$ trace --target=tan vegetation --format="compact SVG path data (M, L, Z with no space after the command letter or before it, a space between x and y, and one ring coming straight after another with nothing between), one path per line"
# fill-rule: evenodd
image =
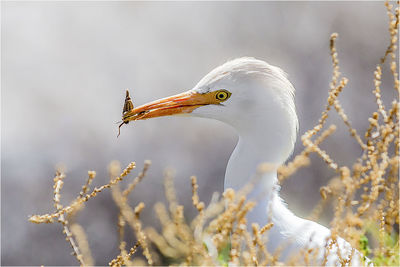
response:
M348 79L341 76L336 45L337 33L332 34L330 44L333 72L327 103L316 126L304 134L301 139L305 148L290 162L280 167L278 172L280 184L290 177L300 168L310 164L310 153L317 153L336 174L328 183L320 189L321 199L310 215L311 220L318 220L321 213L332 202L334 216L330 224L333 242L339 234L355 248L370 258L377 265L399 265L399 240L398 236L399 214L399 156L400 146L399 131L400 105L398 97L386 108L381 98L382 74L388 64L393 80L393 88L398 96L400 92L396 52L398 39L399 9L386 2L391 41L373 74L374 88L372 92L377 104L376 111L368 118L369 126L363 136L352 125L339 101L338 96L346 86ZM196 177L191 177L192 195L192 203L199 213L190 223L185 220L183 205L179 204L174 190L172 174L167 172L165 176L165 193L168 203L157 203L154 208L161 225L161 232L150 226L144 227L140 219L140 213L146 206L141 202L132 208L128 202L128 196L134 191L135 187L146 175L151 162L145 162L143 169L139 174L123 191L118 184L137 166L132 162L121 172L119 162L112 162L109 167L110 182L89 192L90 185L96 174L89 171L87 180L77 198L64 208L60 201L65 175L61 170L56 173L54 180L54 213L31 216L29 220L35 223L60 223L67 240L73 249L73 254L81 265L93 265L94 263L84 229L73 220L76 214L84 208L84 203L106 189L110 187L113 198L119 209L117 224L119 235L119 254L108 262L111 266L152 264L193 265L224 265L230 263L237 265L279 265L280 248L273 254L267 251L268 232L273 226L272 222L265 225L252 224L251 229L247 228L246 214L254 207L255 203L246 200L247 187L238 193L228 188L220 197L216 192L207 207L200 199L197 193L198 186ZM334 132L338 126L325 126L330 112L337 112L352 136L360 146L363 152L353 165L341 166L330 156L328 151L321 150L320 144ZM310 249L298 255L292 255L286 264L303 265L312 264L318 252ZM125 230L128 226L133 229L137 242L133 244L127 244L125 240L126 234ZM339 256L342 266L351 261L351 257L346 259ZM140 246L143 256L136 254Z

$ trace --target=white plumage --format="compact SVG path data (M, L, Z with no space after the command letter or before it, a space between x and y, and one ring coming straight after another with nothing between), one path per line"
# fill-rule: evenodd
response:
M298 121L294 101L294 88L282 70L263 61L246 57L230 61L212 71L199 82L193 90L201 93L225 88L231 92L232 96L221 106L210 105L198 108L192 112L193 115L217 119L230 125L239 133L239 141L229 160L225 177L225 189L230 188L239 190L256 175L257 167L264 162L272 163L277 167L285 162L293 150L298 128ZM297 217L288 208L279 196L279 187L277 183L277 173L274 169L265 173L248 197L253 198L258 198L258 204L248 217L250 223L256 222L260 225L265 225L268 221L268 215L274 224L269 233L268 249L273 252L279 246L283 245L282 260L302 249L318 247L320 252L316 264L322 264L324 257L325 247L331 234L329 229L317 223ZM344 259L351 254L352 246L342 239L338 238L340 253ZM340 265L335 246L328 257L327 265ZM359 257L353 255L353 265L360 265Z
M351 248L350 244L341 238L337 239L338 246L334 245L324 263L325 248L330 241L331 234L329 229L317 223L300 218L293 214L279 196L279 186L277 180L277 167L285 162L293 151L298 129L298 121L294 101L294 88L282 70L263 61L248 57L244 57L230 61L218 67L205 76L193 89L184 93L152 102L139 107L124 115L124 121L145 119L155 117L187 113L194 116L216 119L233 127L239 135L239 141L229 160L225 177L225 189L230 188L239 190L255 176L259 165L266 162L276 166L266 172L248 196L258 200L257 204L247 217L249 223L255 222L262 226L266 224L271 219L274 225L269 232L269 237L267 245L270 252L274 252L280 245L284 247L280 261L284 260L294 253L313 248L319 251L315 264L340 265L337 248L344 260L353 253L352 260L352 265L361 265L361 253ZM224 93L219 96L220 91Z

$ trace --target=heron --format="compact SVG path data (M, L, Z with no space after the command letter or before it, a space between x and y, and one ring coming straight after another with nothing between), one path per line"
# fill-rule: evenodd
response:
M191 89L182 93L164 98L136 107L124 108L123 121L121 125L133 121L165 116L178 115L186 115L214 119L229 125L236 131L239 137L238 142L227 164L224 183L224 189L231 188L235 190L240 190L248 183L250 178L255 176L259 165L266 162L270 163L271 168L263 174L259 182L249 194L249 199L258 195L257 204L247 217L249 223L257 223L264 226L271 219L274 226L270 229L267 245L269 251L274 252L280 245L284 248L281 254L281 259L285 261L291 254L310 248L317 248L318 253L315 264L340 265L338 249L343 259L352 255L352 265L361 265L361 253L351 247L349 243L340 237L336 237L336 246L332 247L330 253L326 256L326 249L331 241L331 231L326 227L312 221L301 218L292 213L279 195L279 186L277 176L277 168L287 160L293 151L298 130L298 121L294 99L295 90L284 71L262 60L250 57L243 57L229 61L214 69L205 76Z

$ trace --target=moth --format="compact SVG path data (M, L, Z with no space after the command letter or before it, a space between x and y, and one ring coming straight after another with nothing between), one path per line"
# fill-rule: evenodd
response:
M125 113L126 113L132 110L134 107L133 103L130 97L129 90L126 90L126 95L124 104L122 113L122 117L124 117ZM128 124L130 122L127 120L123 120L121 124L120 124L118 129L118 133L117 137L119 137L120 133L120 129L124 124Z

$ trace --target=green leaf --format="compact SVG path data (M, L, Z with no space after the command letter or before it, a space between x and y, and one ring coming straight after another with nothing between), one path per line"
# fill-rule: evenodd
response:
M230 255L231 245L229 241L219 252L218 257L218 259L219 263L224 266L228 266L228 264L230 260Z

